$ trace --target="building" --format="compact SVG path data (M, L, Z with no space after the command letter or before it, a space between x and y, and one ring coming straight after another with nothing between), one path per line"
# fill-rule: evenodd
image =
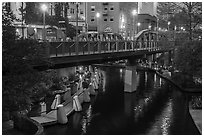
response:
M141 24L139 28L142 30L142 29L146 29L147 28L152 30L156 30L157 26L157 2L138 2L138 22L140 22L140 24Z
M133 34L136 34L137 33L137 29L135 24L137 24L137 12L138 3L136 2L122 2L120 3L120 7L119 18L120 16L119 25L119 29L120 29L119 33L124 37L128 39L129 39L133 38ZM133 14L134 11L136 14Z
M117 2L87 2L87 26L88 31L108 32L110 32L118 33L119 31L119 11L120 11L119 7L119 3Z
M157 3L153 2L88 2L87 5L87 21L88 31L109 32L118 33L122 35L124 37L129 39L133 39L133 35L135 35L140 31L144 29L150 29L154 30L156 26L157 23L156 12Z
M56 2L48 2L46 4L48 8L46 12L46 16L56 16L55 9L57 5L61 5L60 8L60 16L67 18L69 23L75 26L78 24L78 29L82 32L92 31L105 32L119 33L125 38L131 39L140 31L144 29L150 29L155 30L157 25L156 11L157 7L157 3L153 2L60 2L62 3ZM41 19L41 24L25 24L25 21L21 21L22 17L19 10L18 10L21 6L26 7L26 2L10 2L10 6L16 16L20 21L15 22L17 33L21 36L38 39L42 39L43 29L42 19ZM62 38L63 33L55 32L59 37L57 38ZM42 17L43 11L39 11L41 10L40 8L38 12L42 18ZM43 3L36 2L37 8ZM50 26L46 24L46 28L49 28ZM59 28L55 27L56 30L60 30Z
M74 2L70 2L69 5L68 14L67 16L69 20L69 23L75 26L76 26L77 20L78 17L78 22L79 30L83 32L85 32L87 27L86 26L86 12L87 6L85 2L77 2L79 3ZM76 16L76 15L77 11L78 13L78 16ZM78 5L78 11L77 10L77 3Z

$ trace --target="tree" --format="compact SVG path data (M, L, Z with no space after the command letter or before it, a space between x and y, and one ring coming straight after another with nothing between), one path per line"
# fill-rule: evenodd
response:
M187 19L188 23L186 25L188 29L189 33L189 39L192 40L193 38L193 32L195 28L197 25L202 23L202 3L200 2L183 2L183 6L184 5L182 9L183 13L185 13L186 14L188 18Z
M17 39L15 28L13 24L15 17L8 6L9 3L4 3L2 9L2 26L3 30L2 41L2 93L2 101L3 111L10 111L8 112L18 111L22 110L29 109L31 103L32 103L30 98L34 95L33 88L36 85L40 83L49 83L45 80L46 72L39 72L36 70L34 70L32 64L35 62L39 62L44 61L40 52L40 47L37 41L29 39L23 40L24 39L18 40ZM43 88L45 89L48 87L44 86Z
M191 76L195 76L200 77L202 76L202 42L200 41L186 41L188 42L183 42L181 46L177 49L175 58L174 59L175 64L178 69L182 72L183 72Z
M43 24L42 19L42 13L40 9L40 4L36 2L26 2L26 4L25 2L26 6L24 10L25 10L25 20L26 24Z
M14 25L13 26L13 21L16 19L13 13L10 9L8 5L10 4L8 3L3 3L2 12L2 32L3 30L2 35L2 47L3 45L2 49L3 51L12 46L17 37L16 35L16 31Z
M181 26L186 28L186 30L189 34L189 40L191 40L196 37L199 37L197 36L198 35L194 36L194 33L197 33L198 31L199 26L201 26L202 18L202 3L200 2L160 2L158 8L158 16L160 20L159 22L164 22L159 24L160 26L167 27L167 22L169 21L171 22L170 27L173 31L175 26Z
M69 9L69 3L65 2L66 3L55 3L55 16L51 18L55 19L54 20L54 22L51 22L60 28L64 28L66 29L65 32L66 36L71 38L72 40L76 35L76 30L75 26L74 26L71 24L69 24L69 21L67 17L68 7ZM59 23L59 21L64 21L64 23L62 24ZM64 9L64 13L62 13L63 10L61 9Z

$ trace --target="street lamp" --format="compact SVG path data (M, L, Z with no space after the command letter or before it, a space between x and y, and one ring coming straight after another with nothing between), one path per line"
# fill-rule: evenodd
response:
M77 56L78 54L78 44L79 46L78 37L78 15L79 11L78 6L79 8L78 2L76 2L76 35L75 48L75 52Z
M135 17L137 14L137 10L133 10L132 12L133 18L133 38L134 40L135 30Z
M43 34L42 32L43 36L43 41L47 40L46 39L46 35L45 26L45 13L47 10L47 6L44 4L41 5L41 9L43 12Z
M99 28L98 30L98 20L100 16L100 13L97 12L96 15L96 24L97 32L101 29Z

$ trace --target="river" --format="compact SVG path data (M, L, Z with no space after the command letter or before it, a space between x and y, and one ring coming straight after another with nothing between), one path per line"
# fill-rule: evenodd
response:
M137 78L135 82L137 82L137 90L132 93L124 92L124 83L125 69L120 68L116 67L101 67L99 68L102 78L100 84L100 88L97 95L91 97L91 103L82 103L83 110L80 112L73 112L68 118L68 123L64 125L58 124L44 127L44 133L47 135L64 135L68 134L73 135L135 135L137 134L142 135L189 135L200 134L196 127L188 111L188 103L186 95L185 95L155 74L156 73L151 72L141 71L137 71L136 74Z

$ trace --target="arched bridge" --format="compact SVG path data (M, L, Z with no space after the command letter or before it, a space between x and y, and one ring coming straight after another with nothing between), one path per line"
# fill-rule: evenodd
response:
M98 34L92 35L92 37L88 36L78 37L78 41L62 42L51 42L49 43L49 47L46 51L48 56L53 64L55 65L59 65L68 64L73 65L78 63L87 62L98 62L101 60L105 60L122 59L127 58L133 56L142 56L146 54L153 54L166 51L161 47L163 47L161 43L166 41L165 37L162 37L162 35L158 35L158 33L154 31L148 30L142 30L136 35L134 40L125 40L120 37L116 35L112 35Z

